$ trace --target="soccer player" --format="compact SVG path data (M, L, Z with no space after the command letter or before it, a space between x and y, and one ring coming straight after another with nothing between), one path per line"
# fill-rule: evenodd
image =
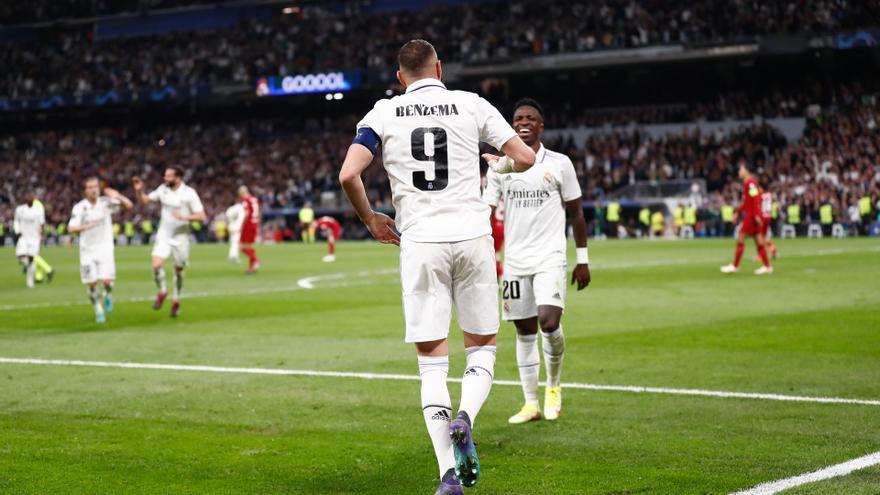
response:
M766 247L769 248L771 256L775 259L779 250L770 239L772 221L773 199L772 193L766 190L762 192L760 201L761 209L760 209L763 226L762 227L762 232Z
M544 125L544 113L539 103L531 99L522 99L514 105L513 126L522 140L535 151L537 158L534 166L526 172L515 175L501 175L489 170L484 198L494 211L503 198L505 206L505 236L504 275L502 279L502 319L514 322L517 332L517 359L525 403L519 412L508 419L510 424L519 424L542 418L538 398L538 383L540 360L538 349L538 326L540 330L547 377L543 413L545 420L557 420L561 413L562 405L560 379L565 343L561 319L565 304L566 290L566 210L570 218L576 245L577 263L572 272L571 281L580 290L586 288L591 281L587 245L587 227L583 212L580 187L572 161L565 155L546 149L541 142Z
M33 259L33 262L35 266L35 280L37 283L48 282L52 282L54 275L54 270L50 264L38 253ZM36 196L32 203L33 207L43 210L45 218L45 206ZM44 235L47 234L45 222L44 223Z
M161 216L152 251L152 268L158 293L153 305L153 310L160 310L167 295L164 264L168 256L172 257L174 290L170 316L177 317L180 311L180 298L182 290L185 268L189 258L190 238L190 221L205 221L206 214L197 192L183 182L183 171L178 167L168 167L164 173L164 183L148 194L144 193L144 184L140 177L132 177L133 186L139 203L145 205L155 201L161 204Z
M533 165L536 156L493 106L474 93L448 90L441 81L441 64L433 45L421 39L406 42L398 53L398 80L407 91L402 95L378 101L372 110L358 123L356 137L349 148L340 173L340 183L359 217L377 241L400 246L400 270L407 343L415 343L421 379L422 412L440 466L441 482L435 494L446 495L463 494L463 486L472 486L479 480L480 466L472 438L473 424L491 389L495 364L496 334L499 326L497 286L488 207L480 197L479 141L485 142L502 151L506 156L483 155L491 167L500 173L523 172ZM453 304L463 333L467 363L462 383L459 411L454 417L446 381L449 365L447 340ZM360 174L370 165L381 144L384 167L389 174L396 220L372 210Z
M241 202L237 202L228 208L225 213L227 218L229 238L229 243L228 260L236 263L240 263L240 237L245 215L244 208Z
M238 188L238 195L244 210L243 221L240 236L241 250L249 259L249 265L246 273L253 274L261 267L261 262L254 249L254 244L258 236L260 228L261 216L258 198L250 194L248 188L243 185Z
M112 229L112 215L122 208L129 209L133 208L133 203L117 191L108 187L104 188L102 196L98 177L89 177L83 183L84 198L74 206L67 228L71 234L79 233L79 241L81 280L87 287L87 293L90 301L94 307L96 323L105 323L105 313L111 313L113 308L111 295L115 278L114 239ZM103 288L103 298L99 292L98 285L100 281Z
M39 255L42 239L43 227L45 223L45 215L43 207L37 203L34 193L28 192L25 198L25 203L18 206L14 212L13 231L18 237L16 244L15 255L21 265L26 275L26 284L28 288L33 288L35 284L35 277L36 267L35 258Z
M315 224L315 228L323 232L327 239L329 254L322 258L322 261L327 262L335 262L335 241L340 238L341 230L341 225L334 217L324 216L316 220Z
M736 212L737 217L742 212L743 218L737 238L735 257L733 263L720 268L722 273L737 273L744 249L744 242L746 235L754 238L758 253L763 264L753 272L757 275L771 274L773 271L766 251L764 235L764 227L770 223L765 221L761 212L761 189L748 167L745 161L740 161L738 174L743 183L743 195L741 203Z

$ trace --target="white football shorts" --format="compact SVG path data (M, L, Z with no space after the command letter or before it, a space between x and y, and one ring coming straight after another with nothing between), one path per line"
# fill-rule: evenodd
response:
M554 269L544 270L531 275L510 275L505 273L502 278L502 318L506 321L518 320L530 318L537 316L537 307L543 305L554 306L564 309L567 285L566 280L566 266Z
M37 238L29 238L22 236L20 236L16 244L15 255L17 257L29 256L34 257L39 254L41 240Z
M409 343L434 341L447 338L451 321L451 311L454 304L457 312L459 325L464 332L480 335L495 335L500 325L498 310L498 286L495 269L495 258L492 237L488 236L458 242L428 243L408 241L403 236L400 247L400 272L406 333L405 341Z
M115 280L116 269L115 268L115 259L113 250L100 250L96 251L80 251L80 258L81 280L83 284L90 284L105 280Z
M171 257L175 266L180 267L184 267L188 264L190 246L189 235L180 235L171 237L161 236L157 236L154 242L152 253L152 257L160 257L164 259Z

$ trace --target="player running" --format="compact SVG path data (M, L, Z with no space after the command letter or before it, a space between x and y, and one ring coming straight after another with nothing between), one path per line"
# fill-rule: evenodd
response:
M35 285L36 267L35 258L39 255L42 239L43 227L45 223L45 217L44 208L38 203L33 192L28 192L25 198L25 203L20 205L15 209L13 221L13 231L18 237L16 244L15 255L21 265L26 276L26 286L33 289Z
M98 177L89 177L83 183L84 198L74 206L67 228L71 234L79 233L80 269L82 283L86 285L89 299L95 310L96 323L105 323L105 313L111 313L113 308L111 295L115 278L115 265L112 217L120 208L131 209L134 203L114 189L104 188L102 196ZM98 285L100 281L103 288L103 297L99 292Z
M536 164L526 172L515 175L501 175L489 170L484 198L491 207L494 218L496 206L503 200L505 205L504 237L505 241L504 272L502 279L502 319L514 322L517 332L517 359L525 403L518 413L509 418L510 424L519 424L542 418L538 398L538 384L540 361L537 333L540 325L547 378L543 413L544 419L555 420L561 415L562 403L560 379L565 343L561 321L566 295L566 210L571 220L576 245L577 261L570 280L580 290L586 288L591 281L587 247L587 228L581 200L581 191L573 164L567 156L546 149L541 142L544 125L544 114L540 105L532 99L522 99L514 105L513 127L522 140L536 152Z
M238 194L244 213L240 236L241 252L245 254L249 259L249 266L246 274L253 274L261 268L261 261L255 252L254 245L257 239L260 230L261 216L259 202L258 198L250 194L248 188L243 185L238 188Z
M322 262L333 262L336 260L335 253L335 241L340 238L341 232L341 225L334 217L324 216L315 221L315 228L323 232L327 239L329 254L322 258Z
M762 216L761 200L762 192L759 185L751 173L745 161L740 161L738 174L743 183L743 195L741 203L736 212L737 216L743 212L743 219L738 234L734 262L721 268L721 273L734 273L739 271L739 266L744 250L744 241L746 236L753 236L756 244L757 250L763 265L754 271L756 275L772 274L773 270L766 251L764 238L765 226L770 224Z
M164 173L164 183L148 194L144 194L144 184L140 177L132 177L133 186L139 203L144 205L154 202L160 203L162 208L160 222L154 242L152 253L152 268L158 293L153 305L153 310L159 310L167 296L167 290L164 266L166 258L172 257L174 270L173 274L174 292L170 316L175 317L179 316L181 295L185 268L189 258L190 237L190 221L204 221L206 216L203 206L197 193L194 189L183 183L183 170L177 167L168 167Z
M241 202L237 202L226 210L225 214L227 218L228 226L229 243L228 260L231 262L240 263L240 236L245 214Z
M421 381L421 397L423 414L440 468L441 482L435 494L448 495L463 494L463 487L476 485L481 470L472 438L473 423L492 387L496 350L496 334L499 326L497 286L488 207L480 198L479 142L485 142L506 153L503 157L483 155L498 173L523 172L533 165L536 156L492 105L474 93L448 90L441 81L442 69L434 47L425 40L408 41L399 51L397 76L406 94L382 100L358 123L356 137L348 150L339 179L352 206L373 236L382 243L400 245L400 269L407 342L416 345ZM449 365L447 340L453 304L463 333L467 363L462 383L459 413L452 418L452 405L446 383ZM390 178L396 221L372 209L360 175L369 166L381 143L383 163Z

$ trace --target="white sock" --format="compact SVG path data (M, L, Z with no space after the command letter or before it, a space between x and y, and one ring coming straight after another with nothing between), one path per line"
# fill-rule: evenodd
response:
M27 265L26 278L26 282L28 287L33 287L35 283L35 278L36 264L32 261Z
M158 270L154 270L154 280L158 289L160 293L167 293L166 279L164 267L160 267Z
M454 457L451 439L448 433L448 426L452 416L451 401L447 386L447 381L449 362L448 356L418 356L419 371L421 378L421 401L425 423L435 451L441 476L454 466Z
M552 332L541 332L547 379L547 387L559 387L564 354L565 342L562 325L558 329Z
M173 297L173 301L179 301L181 296L183 283L184 273L181 269L181 271L174 270L173 275L174 288Z
M476 346L466 348L467 360L467 365L462 382L461 393L460 411L467 413L473 426L478 413L488 397L492 385L496 355L496 346L492 345Z
M519 368L519 374L526 404L530 404L537 407L539 403L538 398L538 387L540 364L540 359L537 338L537 334L525 335L517 334L516 349L517 361Z
M90 301L94 307L97 314L104 313L103 307L100 301L99 290L97 286L87 286L87 293Z

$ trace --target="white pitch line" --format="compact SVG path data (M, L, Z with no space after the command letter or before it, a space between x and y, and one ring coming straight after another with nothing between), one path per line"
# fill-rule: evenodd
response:
M302 290L337 288L361 285L373 285L377 283L376 279L367 277L392 273L396 273L396 270L385 269L387 270L363 271L352 274L342 273L309 277L298 280L296 285L291 285L271 287L261 287L241 290L184 292L183 299L189 299L259 294L268 293L291 292ZM55 301L51 302L4 305L0 306L0 312L22 309L35 309L53 307L61 307L85 305L92 304L84 300L75 301ZM137 302L152 301L155 296L140 296L116 300L118 302ZM348 277L359 277L358 281L340 281L316 286L315 282L339 280Z
M863 469L880 464L880 451L870 454L835 465L830 466L808 473L775 481L764 483L749 489L738 491L730 495L772 495L791 488L828 479L847 475L855 471Z
M350 378L363 379L419 381L421 377L414 375L288 369L270 368L228 367L201 365L164 364L148 363L69 360L0 357L0 364L20 364L141 369L270 375L283 375ZM571 389L693 396L799 402L880 406L880 400L858 399L831 397L800 396L760 393L734 392L696 389L685 389L654 387L605 385L582 383L563 383L564 388ZM504 380L495 380L494 385L520 387L520 381ZM462 380L449 378L449 381L459 382Z

